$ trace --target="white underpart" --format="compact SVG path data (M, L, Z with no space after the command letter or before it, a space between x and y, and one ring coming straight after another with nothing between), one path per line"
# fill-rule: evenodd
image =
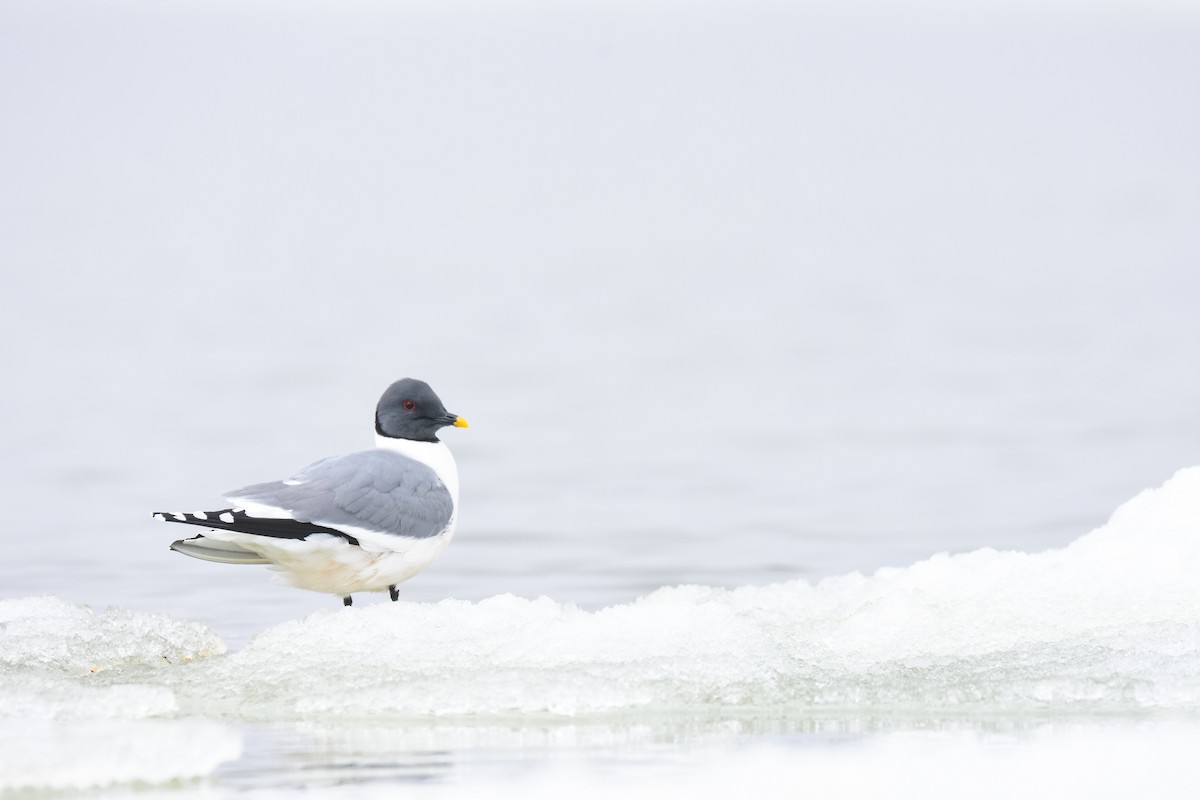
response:
M382 591L407 580L428 567L444 550L450 539L447 533L424 539L393 537L392 550L385 551L352 545L343 538L331 535L314 534L303 540L273 538L222 530L204 534L208 538L234 543L269 560L271 569L277 572L276 582L284 585L343 596L359 592Z
M299 588L342 595L366 591L380 591L409 579L429 566L448 545L456 528L459 484L456 464L450 450L442 442L419 442L377 436L377 446L411 458L430 467L451 495L453 510L446 528L438 535L422 539L407 537L345 525L337 525L336 529L358 539L359 546L352 545L340 536L314 534L305 539L281 539L223 530L208 532L205 536L219 541L235 543L271 561L280 583ZM247 515L260 518L292 518L291 513L279 507L247 502L239 498ZM285 481L291 486L301 482Z

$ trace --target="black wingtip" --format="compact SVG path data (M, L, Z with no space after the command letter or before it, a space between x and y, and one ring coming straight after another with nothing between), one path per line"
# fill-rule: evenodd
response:
M336 529L286 518L251 517L242 509L227 508L223 510L191 513L181 512L155 512L153 517L162 521L195 525L217 530L230 530L273 538L304 539L313 534L328 534L345 539L350 545L361 546L357 538Z

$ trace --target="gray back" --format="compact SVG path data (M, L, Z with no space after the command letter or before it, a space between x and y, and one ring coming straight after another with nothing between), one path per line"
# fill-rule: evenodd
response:
M285 510L296 520L334 528L347 525L410 538L428 538L442 533L453 515L454 503L448 491L430 467L401 454L383 449L373 449L321 460L299 471L286 482L274 482L252 485L229 493L224 497L231 502L261 504Z

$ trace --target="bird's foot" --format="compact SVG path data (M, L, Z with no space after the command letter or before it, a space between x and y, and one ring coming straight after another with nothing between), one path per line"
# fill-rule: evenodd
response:
M399 593L397 587L394 585L390 585L388 589L390 597L393 602L398 601Z
M344 606L348 607L353 605L352 595L347 595L342 598Z

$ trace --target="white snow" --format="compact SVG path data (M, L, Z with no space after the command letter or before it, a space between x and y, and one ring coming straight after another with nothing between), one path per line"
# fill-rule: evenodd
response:
M237 757L241 750L241 735L229 726L212 721L174 718L179 709L173 690L163 680L167 667L225 652L225 645L204 625L112 608L100 614L47 596L16 600L0 601L0 791L16 789L78 789L122 782L156 783L208 774L221 762Z
M591 613L550 600L498 596L478 603L386 604L324 612L271 628L229 658L200 665L209 676L203 701L251 718L378 714L427 715L528 713L573 714L639 709L783 706L836 709L1040 711L1200 709L1200 515L1200 468L1192 468L1119 508L1109 523L1063 549L1036 554L984 550L960 555L940 555L906 568L829 579L813 586L803 581L731 590L689 586L662 589L636 602ZM187 710L199 707L182 695L179 700Z
M239 733L226 725L206 720L110 720L78 721L68 724L46 721L27 722L18 726L4 720L0 726L0 791L22 789L85 789L117 783L160 783L208 775L221 763L239 757L243 743Z
M44 667L68 673L93 672L117 666L139 664L166 666L226 652L225 645L213 632L200 624L175 620L164 615L142 614L112 607L97 615L85 606L74 605L50 596L0 601L0 667Z

